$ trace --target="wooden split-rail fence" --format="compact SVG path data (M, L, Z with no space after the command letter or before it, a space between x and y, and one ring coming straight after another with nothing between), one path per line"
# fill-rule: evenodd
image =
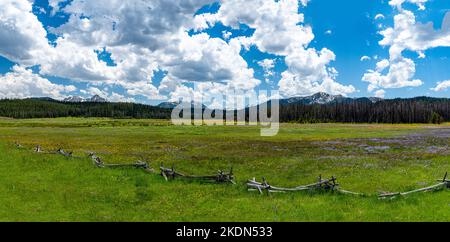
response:
M89 156L93 161L96 166L100 168L124 168L131 167L139 169L143 169L145 171L149 173L154 173L154 171L146 162L142 161L136 161L135 163L127 164L105 164L100 157L96 156L94 153L90 153Z
M230 171L227 173L221 170L218 171L216 175L206 176L198 176L188 175L175 171L174 165L170 168L166 168L163 164L161 164L160 169L160 173L166 180L167 182L169 179L184 178L182 179L200 180L213 182L222 183L229 183L236 184L234 180L233 169L234 168L230 168Z
M319 176L317 182L307 185L302 185L290 188L286 188L274 186L268 183L265 177L262 178L262 182L258 182L255 178L247 181L247 187L249 191L257 191L262 194L291 192L312 191L327 191L360 196L368 196L367 194L349 191L341 189L336 177L332 177L328 179L322 179L322 176ZM162 164L160 166L160 174L167 181L179 178L193 180L198 180L209 181L219 183L229 183L236 184L232 167L228 173L220 170L215 175L205 176L186 175L175 170L174 166L167 168ZM406 192L397 192L391 193L384 192L378 195L379 199L393 198L421 192L427 192L441 190L446 188L450 189L450 181L448 178L448 171L441 180L439 179L437 184L430 186ZM131 167L141 169L149 173L155 173L155 170L150 167L148 163L141 161L129 164L105 164L102 159L91 152L88 156L92 159L94 165L100 168L122 168ZM41 146L38 145L32 150L37 153L50 154L57 154L72 158L83 158L79 157L73 156L73 152L66 152L61 148L53 152L44 152ZM15 142L15 146L20 149L24 149L24 146L17 142Z
M378 196L383 199L390 198L392 198L400 196L406 196L415 193L422 192L426 192L440 190L447 188L449 188L450 190L450 181L448 178L447 180L448 174L448 172L444 175L443 179L437 180L439 183L436 184L431 186L414 190L405 192L387 193L383 193Z
M41 145L36 145L33 150L37 153L50 154L56 154L61 155L66 157L75 158L82 158L84 157L75 156L74 157L73 152L66 152L64 149L60 148L55 151L45 151L43 150ZM16 142L16 147L19 148L24 148L22 145Z
M259 191L262 195L265 191L267 193L288 192L313 191L334 191L347 194L357 195L361 196L365 194L343 190L339 188L339 184L337 182L337 178L333 177L323 180L320 175L317 182L312 184L307 185L303 185L291 188L286 188L273 186L269 184L265 178L262 179L262 182L257 182L255 178L248 180L247 185L249 191Z

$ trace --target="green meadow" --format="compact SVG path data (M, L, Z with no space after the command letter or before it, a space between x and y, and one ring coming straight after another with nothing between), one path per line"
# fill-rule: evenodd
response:
M414 194L410 196L384 200L378 199L377 193L406 191L434 184L450 169L450 125L394 125L352 124L282 124L278 135L274 137L260 137L260 127L240 126L172 126L168 120L149 120L61 118L24 120L0 119L0 221L450 221L450 190ZM132 163L138 160L146 161L157 171L160 164L170 167L174 165L177 171L195 175L213 175L219 170L227 170L233 166L237 185L216 184L178 179L167 182L158 173L150 174L138 169L129 168L117 169L97 168L87 156L91 151L108 163ZM290 187L313 183L319 175L326 177L336 176L342 189L365 193L365 197L316 192L280 193L265 195L247 191L245 183L248 179L265 177L272 185ZM74 151L75 159L58 155L33 153L33 147L40 144L45 152L62 148L67 151ZM17 148L14 142L19 142L24 148Z

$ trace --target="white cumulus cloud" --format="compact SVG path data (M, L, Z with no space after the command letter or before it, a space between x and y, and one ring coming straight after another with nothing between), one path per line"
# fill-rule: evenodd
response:
M8 99L17 98L42 97L49 97L57 99L61 99L67 96L67 94L76 90L76 87L69 85L67 86L55 84L44 78L38 75L33 73L32 70L26 69L25 67L16 65L12 68L11 72L9 72L4 75L0 75L0 98L10 98Z
M450 89L450 80L446 80L448 81L439 82L436 87L431 89L432 90L436 92L444 91L448 89L449 87Z
M429 1L427 0L393 0L389 1L389 3L391 6L395 6L396 7L400 10L402 10L402 5L405 3L409 3L416 4L419 8L419 10L425 10L425 3Z
M333 68L329 68L330 63L336 59L335 54L330 50L326 48L319 50L308 47L314 37L313 31L310 25L304 24L304 15L299 13L300 3L296 0L265 1L267 0L230 0L228 1L223 1L222 5L217 14L207 14L197 18L205 21L198 26L210 26L217 22L220 22L227 26L234 28L239 28L240 24L245 24L255 30L253 36L239 39L240 43L247 48L252 45L257 47L261 51L280 56L284 56L288 70L281 74L282 78L278 85L281 92L285 97L303 95L309 95L320 91L345 95L355 91L354 86L345 86L338 83L335 80L337 73ZM308 1L302 1L301 3L304 7Z
M40 69L40 75L61 77L80 82L87 82L109 86L116 85L126 90L123 94L105 93L117 100L129 100L117 95L143 96L149 99L157 99L164 98L175 99L193 92L191 84L199 84L204 92L219 93L230 90L251 91L260 85L261 81L254 78L254 71L240 54L244 48L255 46L261 51L278 56L285 57L287 68L278 85L282 94L286 96L307 95L320 91L345 95L355 91L354 87L342 85L336 81L337 71L330 65L336 58L335 54L327 48L318 50L309 46L314 37L312 26L304 23L304 15L300 12L302 7L306 7L308 0L234 0L220 1L220 8L218 12L194 16L202 6L216 2L215 0L138 0L134 1L102 0L93 1L73 0L63 7L60 0L49 0L52 13L63 11L70 15L68 22L56 28L45 28L32 11L33 1L23 0L1 0L0 5L0 54L22 66L28 67L38 65ZM235 36L226 30L223 34L223 38L214 38L202 31L219 22L236 29L244 24L255 30L253 35L248 37ZM110 54L113 66L98 58L98 51L104 51ZM155 83L155 73L161 71L167 73L158 87ZM51 45L47 38L47 31L59 36ZM267 74L271 74L273 67L267 62L265 68ZM58 91L51 96L62 95L62 90ZM192 34L191 30L201 31Z
M273 70L275 66L275 60L273 59L265 59L263 60L258 62L258 65L262 67L265 73L265 75L266 77L271 76L275 75L274 74Z
M416 71L416 65L413 59L402 56L405 50L413 51L418 53L418 58L425 58L425 51L432 48L441 47L450 47L450 11L445 15L441 29L436 30L432 23L423 23L417 22L414 12L402 9L402 5L406 2L416 4L424 10L427 0L393 0L388 3L397 7L399 12L394 18L394 26L385 29L379 33L384 37L378 44L389 47L389 60L384 60L378 62L375 70L369 70L364 75L362 80L369 83L368 91L373 91L379 88L391 88L414 87L423 85L423 81L414 78Z
M375 93L375 97L380 98L385 98L385 94L386 94L385 90L384 90L380 89L382 90L377 90Z

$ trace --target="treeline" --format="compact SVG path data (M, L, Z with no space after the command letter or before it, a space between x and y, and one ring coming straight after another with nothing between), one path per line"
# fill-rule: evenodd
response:
M334 122L353 123L441 123L450 121L450 99L441 99L435 98L422 97L410 99L401 99L385 100L374 103L367 99L356 99L350 102L338 102L321 105L316 104L314 105L294 104L282 105L280 108L280 122L287 122L314 123Z
M329 123L333 122L352 123L435 123L450 122L450 99L440 99L436 98L420 97L421 98L384 100L375 102L365 98L326 104L304 104L300 103L284 104L280 106L280 121L285 122L308 123ZM156 107L142 104L126 103L96 103L92 102L74 103L43 99L27 99L23 100L0 100L0 117L8 117L21 119L28 118L84 117L138 118L170 119L171 115L171 109Z
M170 118L171 110L141 104L127 103L95 103L91 102L75 103L61 102L53 100L25 99L23 100L0 100L0 117L6 117L22 119L27 118L46 118L69 117L100 117L123 118L143 118L166 119Z

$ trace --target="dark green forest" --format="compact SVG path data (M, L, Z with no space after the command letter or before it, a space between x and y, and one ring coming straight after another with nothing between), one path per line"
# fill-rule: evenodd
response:
M144 118L165 119L170 118L171 110L147 105L130 103L103 103L87 102L77 103L61 102L53 100L37 99L26 99L22 100L0 100L0 117L6 117L22 119L27 118L46 118L69 117L100 117L123 118Z
M316 104L311 105L299 104L294 104L282 105L280 108L280 122L320 123L329 122L356 123L433 123L437 124L450 121L450 99L440 98L418 97L409 99L395 99L373 102L365 98L342 102L336 102L322 105Z
M440 98L417 97L419 98L382 100L377 102L373 102L367 98L355 99L347 99L344 101L333 102L326 104L282 103L280 109L280 122L315 123L340 122L345 123L435 123L450 122L450 99ZM105 103L86 102L78 103L64 102L48 99L25 99L23 100L0 100L0 117L5 117L22 119L27 118L84 117L138 118L169 119L171 115L171 109L152 106L148 105L131 103Z

